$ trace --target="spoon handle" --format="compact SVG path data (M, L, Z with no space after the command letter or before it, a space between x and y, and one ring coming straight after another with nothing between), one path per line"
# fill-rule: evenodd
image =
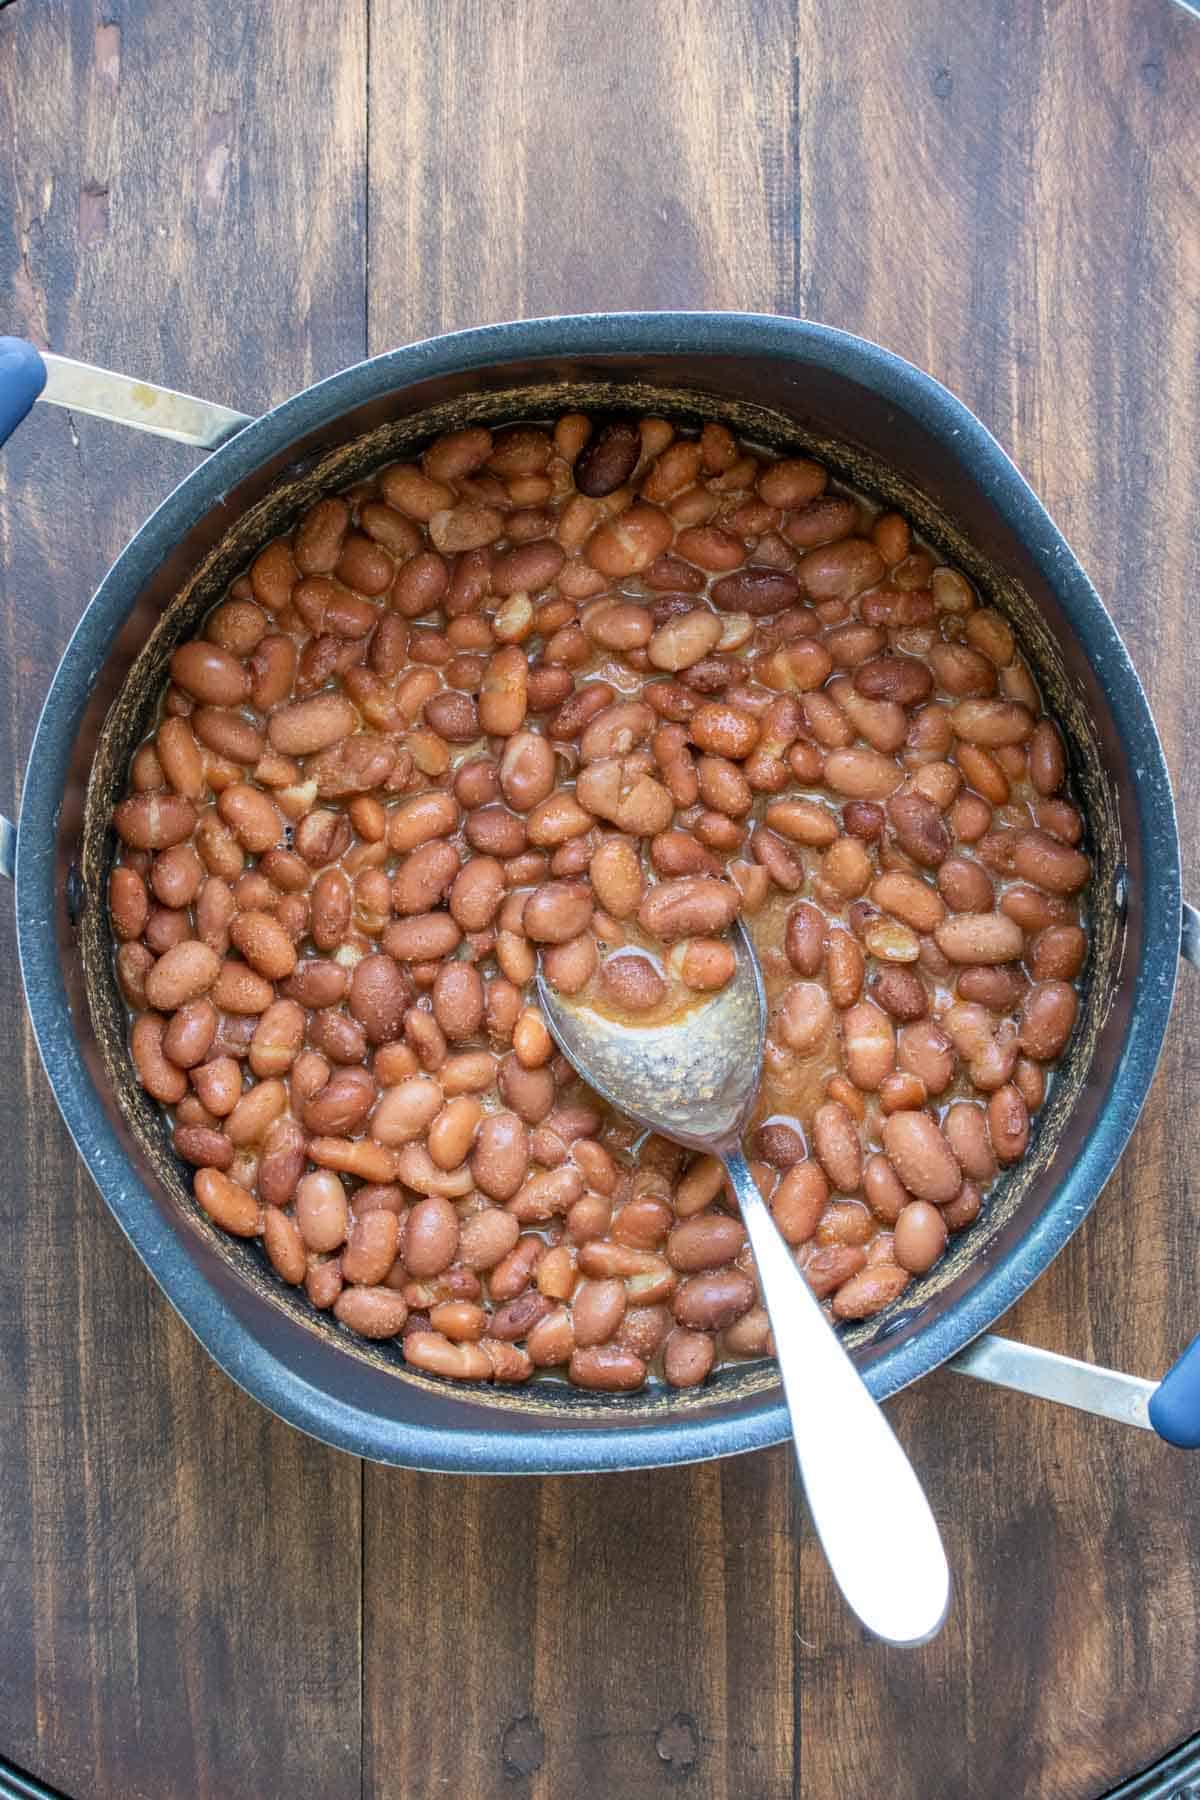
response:
M873 1400L777 1230L742 1153L733 1149L724 1158L749 1236L772 1329L789 1412L800 1475L815 1528L833 1574L849 1606L875 1635L895 1645L917 1645L935 1636L945 1620L950 1598L950 1574L938 1528L917 1476L878 1405Z

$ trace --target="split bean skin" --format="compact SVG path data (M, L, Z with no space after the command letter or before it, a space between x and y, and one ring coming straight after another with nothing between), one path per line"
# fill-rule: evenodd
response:
M727 927L743 917L760 953L770 1010L763 1076L746 1152L796 1263L835 1322L870 1318L928 1271L1025 1151L1056 1065L1071 1043L1088 952L1086 823L1071 797L1069 755L1002 618L897 515L837 489L820 463L743 446L723 426L570 414L547 426L467 427L309 509L291 533L266 546L170 664L170 686L117 807L109 908L136 1075L165 1113L203 1214L223 1231L259 1241L275 1274L352 1334L386 1343L424 1380L523 1382L539 1370L593 1391L700 1385L723 1366L774 1352L743 1229L719 1163L638 1135L587 1091L555 1049L532 988L535 972L635 1029L685 1014L733 977Z

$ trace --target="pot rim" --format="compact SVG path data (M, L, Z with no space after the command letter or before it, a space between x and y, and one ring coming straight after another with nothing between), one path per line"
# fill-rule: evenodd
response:
M882 1349L863 1371L869 1390L881 1401L944 1362L997 1320L1050 1263L1088 1213L1129 1139L1157 1065L1174 994L1182 907L1178 832L1168 771L1148 703L1116 628L1074 554L1015 465L975 415L935 379L881 346L826 325L775 315L699 312L560 315L479 327L426 339L350 366L265 413L213 453L170 493L125 546L88 605L59 662L36 728L22 793L15 874L19 959L40 1055L70 1134L112 1213L176 1311L227 1375L282 1418L328 1444L377 1460L425 1470L482 1473L560 1473L667 1466L768 1447L791 1434L779 1389L745 1413L630 1425L615 1422L507 1432L501 1413L488 1424L441 1427L390 1417L329 1394L257 1341L183 1247L134 1169L99 1099L77 1037L59 961L55 844L74 738L98 671L139 592L172 546L242 478L304 436L382 394L423 380L517 360L675 353L697 356L773 355L857 380L947 442L1027 551L1071 619L1126 734L1137 738L1140 767L1134 802L1143 841L1154 848L1154 881L1145 885L1130 1022L1103 1112L1053 1201L966 1294L904 1342Z

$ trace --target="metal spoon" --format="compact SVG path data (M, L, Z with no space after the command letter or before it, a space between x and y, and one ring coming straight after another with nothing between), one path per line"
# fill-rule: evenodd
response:
M593 1090L629 1118L689 1148L717 1155L726 1165L755 1257L764 1301L770 1317L801 1477L814 1525L836 1581L850 1607L874 1634L895 1645L916 1645L936 1636L949 1610L950 1574L936 1523L912 1466L825 1317L772 1219L739 1145L755 1100L763 1059L767 1006L758 958L740 921L730 933L738 968L728 985L672 1024L632 1028L605 1017L580 1000L559 994L538 974L538 992L548 1024L563 1053Z

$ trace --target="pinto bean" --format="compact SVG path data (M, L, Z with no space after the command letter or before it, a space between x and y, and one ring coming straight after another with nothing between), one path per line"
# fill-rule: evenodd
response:
M807 1055L816 1049L827 1037L833 1022L833 1011L826 989L816 981L794 982L783 992L771 1013L768 1030L771 1037L799 1055Z
M813 1123L813 1145L818 1159L833 1188L841 1193L853 1193L860 1185L862 1170L862 1155L861 1144L855 1122L846 1107L835 1101L827 1101L817 1109Z
M881 1133L885 1154L904 1186L919 1199L944 1204L955 1197L962 1183L962 1172L947 1139L933 1118L924 1111L897 1111L883 1122Z
M808 1241L814 1234L829 1197L829 1182L819 1163L805 1160L794 1164L784 1175L770 1200L770 1209L777 1225L788 1243L794 1246Z
M646 1363L632 1351L614 1343L572 1350L567 1366L569 1380L575 1385L598 1391L634 1391L644 1384L647 1373Z
M575 485L580 493L591 498L600 498L612 493L631 477L641 455L641 438L635 422L618 418L606 424L584 446L575 459L574 470Z
M940 950L954 964L998 964L1021 958L1024 952L1024 935L1019 925L1002 913L976 913L963 912L952 915L934 929L935 940Z
M651 935L666 941L699 935L709 935L727 928L738 911L739 897L736 889L720 881L706 877L686 877L682 879L661 882L651 888L639 905L637 915L639 924Z
M976 1182L989 1183L996 1175L996 1160L991 1147L986 1113L979 1105L960 1100L949 1108L943 1121L942 1129L965 1176Z
M666 1252L668 1259L675 1268L685 1273L720 1268L734 1259L746 1240L745 1230L740 1221L720 1213L705 1213L687 1219L676 1225L667 1238Z
M233 1235L244 1237L257 1236L261 1228L261 1212L256 1197L235 1181L215 1167L203 1167L198 1170L193 1181L194 1194L203 1211L223 1230Z
M855 1086L865 1091L877 1091L885 1077L892 1072L895 1062L895 1030L887 1013L870 1002L860 1002L846 1010L842 1016L843 1051L848 1075Z
M886 800L902 782L903 772L893 758L874 750L856 748L832 749L824 763L824 781L836 792L853 799Z
M196 810L191 802L180 795L157 792L135 794L116 805L113 812L113 828L125 844L135 849L160 851L182 842L191 835L197 824Z
M981 865L964 856L956 855L950 857L940 865L937 875L938 890L949 908L956 913L981 914L991 913L995 903L995 894L991 878Z
M877 1005L893 1018L903 1024L923 1018L928 1010L928 995L923 982L913 969L899 964L891 964L880 970L871 985L871 995Z
M1027 707L1014 700L970 699L961 701L950 711L950 722L956 735L968 743L992 750L1002 745L1022 743L1031 737L1036 722Z
M915 932L927 933L935 931L946 917L945 904L935 889L919 877L896 871L883 874L874 881L870 889L871 900L884 911L898 918Z
M171 1012L208 992L216 981L221 969L221 959L207 946L190 937L168 949L151 968L145 979L145 995L150 1006L164 1012Z
M731 946L720 939L697 938L685 941L678 965L678 973L685 986L694 991L713 992L727 985L736 972L736 956Z
M1013 848L1013 868L1017 875L1056 896L1074 894L1086 884L1090 875L1090 862L1086 855L1039 830L1028 830L1017 833Z
M677 1322L688 1329L712 1331L724 1329L744 1315L755 1302L756 1292L752 1278L739 1268L729 1267L692 1275L679 1285L674 1295L672 1309Z
M453 1260L459 1245L459 1220L449 1200L437 1194L427 1194L414 1205L408 1216L404 1255L405 1264L412 1276L419 1278L440 1274Z
M1029 966L1036 981L1054 980L1071 981L1079 974L1086 958L1087 948L1086 934L1079 926L1050 924L1038 932L1030 947Z
M988 1105L988 1127L993 1149L998 1160L1005 1165L1015 1162L1023 1155L1028 1143L1030 1124L1027 1106L1019 1090L1012 1083L1002 1086L992 1093Z
M1061 1054L1071 1034L1078 1008L1078 1000L1074 988L1065 980L1050 979L1037 982L1026 994L1021 1007L1019 1041L1021 1049L1029 1056L1039 1061L1052 1061Z
M864 954L855 940L847 931L837 929L829 932L825 951L826 967L829 992L835 1006L845 1008L853 1004L861 995L865 972Z
M936 868L946 859L951 847L950 835L938 808L921 793L912 790L892 794L887 803L886 811L898 844L910 859L925 868Z

